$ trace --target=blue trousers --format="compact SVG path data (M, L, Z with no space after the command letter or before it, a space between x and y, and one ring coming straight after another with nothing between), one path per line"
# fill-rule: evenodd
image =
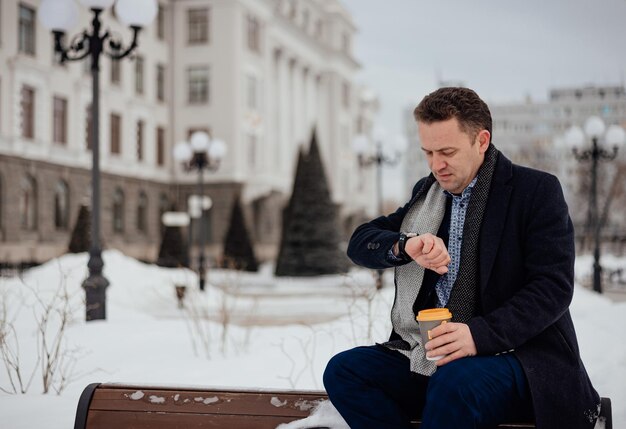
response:
M434 375L428 377L410 372L409 360L402 354L379 345L374 346L359 347L339 353L330 360L324 374L324 384L330 400L352 429L409 429L411 418L422 418L421 429L447 429L492 428L505 421L533 420L532 408L526 379L518 359L511 354L495 356L478 356L459 359L438 368Z

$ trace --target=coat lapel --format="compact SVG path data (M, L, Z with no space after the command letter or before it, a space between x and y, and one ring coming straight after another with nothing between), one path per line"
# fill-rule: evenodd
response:
M480 254L480 292L483 296L487 284L488 284L500 243L506 220L506 216L512 190L512 186L508 183L512 175L512 163L500 153L490 190L490 196L488 201L482 224Z

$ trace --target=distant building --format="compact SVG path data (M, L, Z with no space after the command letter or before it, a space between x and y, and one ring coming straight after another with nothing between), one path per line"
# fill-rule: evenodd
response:
M534 102L529 99L523 102L510 104L489 103L493 119L493 130L492 141L505 155L517 163L551 172L559 177L562 183L571 214L578 232L584 231L588 213L588 203L590 163L578 163L571 153L558 145L567 130L574 125L582 126L589 116L596 115L602 118L607 126L617 124L626 127L626 92L623 86L590 86L581 88L551 89L548 101ZM626 206L626 190L623 184L617 187L604 232L606 239L626 238L626 219L623 213ZM411 108L407 113L407 134L415 143L410 145L406 176L411 187L416 179L429 173L419 145ZM625 147L619 159L608 164L600 163L599 180L601 191L599 196L600 210L604 206L609 188L619 169L623 170L622 183L626 176Z
M352 41L357 31L351 17L338 0L289 1L285 0L160 0L157 20L142 31L134 60L111 61L108 57L101 60L100 138L102 165L102 231L105 246L117 248L134 257L154 261L160 240L161 214L176 203L178 210L186 210L188 197L195 192L196 175L185 172L171 157L174 143L188 138L193 131L202 130L226 142L229 150L217 173L206 174L207 192L214 202L208 214L211 256L218 257L234 198L241 194L259 256L263 259L274 258L280 234L282 208L290 193L297 151L308 143L315 126L335 202L340 204L346 228L356 219L372 211L376 200L367 195L373 176L360 171L350 145L360 117L370 117L377 106L361 97L368 92L353 83L359 65L352 55ZM38 23L38 0L2 1L0 16L0 260L44 260L64 252L81 203L89 203L91 154L89 146L91 83L88 60L60 65L53 51L53 36ZM104 27L129 43L130 32L107 10L103 15ZM88 26L90 14L83 8L75 34Z
M493 140L497 147L515 162L548 171L558 176L562 183L578 235L584 232L588 216L591 162L578 163L571 152L560 146L566 132L573 125L583 127L587 118L594 115L601 117L607 126L614 124L626 126L626 92L623 86L588 86L590 87L555 89L550 91L548 101L536 103L529 100L523 103L490 106L494 121ZM611 203L613 208L608 214L607 224L604 231L608 239L619 237L626 238L626 219L622 213L626 205L626 195L622 185L621 193L614 196ZM599 189L598 201L601 211L607 201L608 191L619 168L624 169L626 156L623 152L619 159L610 163L600 162L598 173ZM591 149L591 141L586 141L586 146Z

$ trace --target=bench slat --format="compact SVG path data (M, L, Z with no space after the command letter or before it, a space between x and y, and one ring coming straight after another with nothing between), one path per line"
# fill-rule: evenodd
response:
M321 401L328 398L322 393L290 393L276 392L271 394L258 392L200 391L190 391L166 389L126 388L105 388L97 388L91 400L90 410L113 411L135 411L206 414L228 414L286 416L301 418L308 416L313 408Z
M110 429L114 428L141 429L214 429L218 428L227 429L274 429L280 424L296 420L292 417L284 416L234 415L175 413L134 412L128 411L102 411L94 410L89 413L86 426L90 429Z

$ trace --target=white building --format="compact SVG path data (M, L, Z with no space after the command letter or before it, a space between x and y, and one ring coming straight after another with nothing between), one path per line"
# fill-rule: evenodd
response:
M369 192L373 175L359 170L350 144L360 118L372 116L373 103L362 103L363 90L353 83L359 66L351 52L356 29L349 14L337 0L161 0L156 22L140 32L139 47L131 60L112 61L107 57L101 58L100 137L102 177L102 228L105 246L118 248L141 259L155 260L160 237L160 215L174 203L184 211L188 196L195 192L196 176L187 172L172 159L172 146L199 129L227 142L228 152L218 171L206 175L207 191L214 204L207 214L212 255L218 258L234 198L242 196L259 256L264 259L274 257L280 233L282 207L290 195L297 151L308 143L315 126L334 200L341 206L347 233L354 221L373 211L375 200ZM53 36L40 25L37 16L38 0L4 0L0 7L0 260L43 260L64 252L81 203L89 200L91 153L87 145L90 124L91 80L88 60L59 65L53 52ZM128 44L132 34L108 11L103 12L103 26ZM87 28L92 15L83 9L74 35Z

